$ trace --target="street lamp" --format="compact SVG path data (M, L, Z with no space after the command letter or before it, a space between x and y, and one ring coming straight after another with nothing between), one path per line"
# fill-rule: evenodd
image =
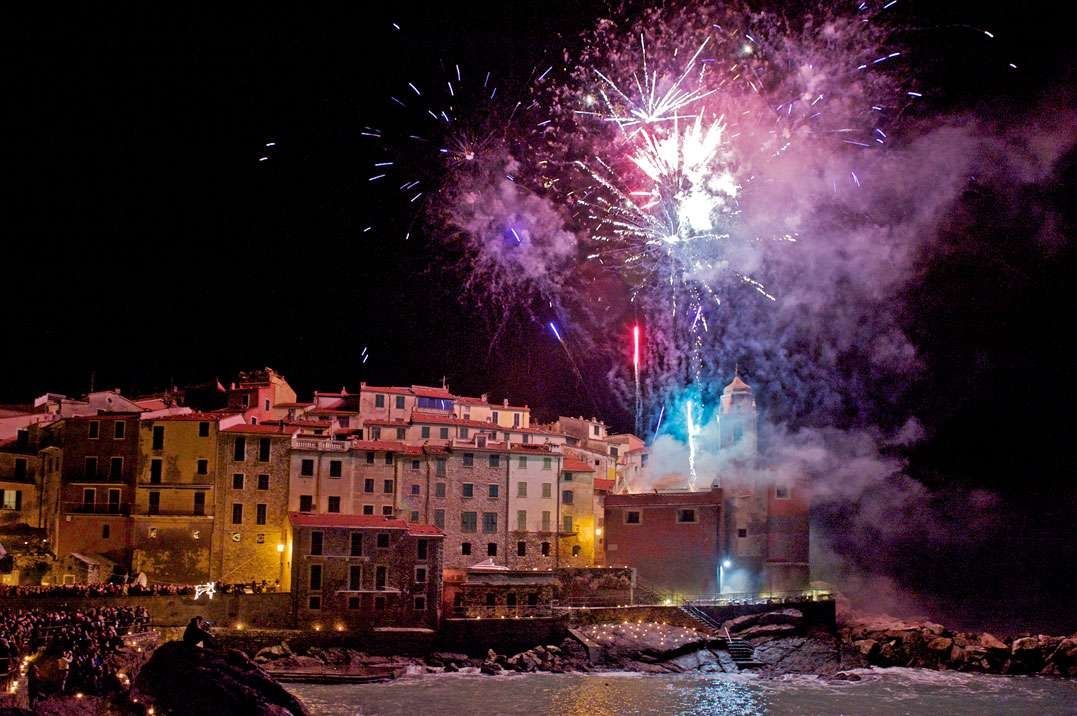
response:
M726 557L720 562L719 569L719 577L718 590L719 594L723 593L724 575L725 570L730 569L733 565L732 561Z

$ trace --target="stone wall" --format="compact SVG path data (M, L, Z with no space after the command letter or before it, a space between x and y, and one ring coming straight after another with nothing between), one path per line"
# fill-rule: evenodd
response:
M635 580L635 570L630 567L562 567L555 571L561 583L559 598L563 603L571 605L575 602L581 605L608 605L613 606L632 603Z
M218 626L233 627L238 624L253 627L278 627L291 624L291 593L265 593L260 594L225 595L219 593L211 600L203 597L196 601L191 596L93 597L79 599L59 597L21 597L0 599L0 607L14 609L88 609L98 607L145 607L149 613L152 625L161 627L184 626L192 617L202 615Z
M461 652L473 656L484 656L490 648L499 653L514 654L539 645L558 644L567 636L567 626L561 617L526 619L450 619L444 620L436 642L438 648L447 651Z

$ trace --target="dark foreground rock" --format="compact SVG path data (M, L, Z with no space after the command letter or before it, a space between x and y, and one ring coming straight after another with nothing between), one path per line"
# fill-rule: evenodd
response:
M249 714L253 716L310 716L306 707L245 655L237 650L218 651L188 646L177 640L160 646L139 672L134 688L141 700L152 702L160 714L183 714L189 716L216 716L220 714Z

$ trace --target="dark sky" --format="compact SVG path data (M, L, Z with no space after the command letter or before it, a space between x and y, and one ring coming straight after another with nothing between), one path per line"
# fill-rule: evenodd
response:
M3 144L5 342L0 402L24 402L47 390L79 394L95 371L97 386L149 391L176 382L226 379L240 369L268 364L285 373L303 393L367 380L379 383L436 382L444 374L459 392L489 392L532 404L543 415L592 411L547 329L527 320L516 321L495 341L483 311L459 299L459 276L436 265L424 240L400 241L404 219L367 190L369 153L357 130L382 116L388 94L443 60L495 70L507 85L524 80L543 57L601 13L599 4L550 0L539 2L400 4L399 16L363 3L241 11L91 5L6 18L2 68L6 129ZM1023 235L1024 217L993 213L990 191L967 198L968 225L991 223L1003 249L981 254L959 242L909 299L917 318L911 331L927 361L925 376L908 397L932 437L912 454L912 473L932 484L956 483L998 490L1019 509L1023 521L1004 542L985 545L981 560L1008 549L998 571L1029 570L1022 595L1074 588L1073 348L1072 247L1074 164L1071 156L1052 183L1033 190L1028 203L1055 208L1064 219L1065 244L1047 255ZM1067 24L1047 4L903 3L907 18L927 28L963 25L999 28L998 42L1022 69L1006 79L984 71L978 54L926 31L924 44L937 43L939 63L921 68L941 110L961 109L985 118L1023 111L1052 94L1072 98L1073 51ZM608 419L630 429L627 411L600 397ZM372 359L359 365L364 345Z

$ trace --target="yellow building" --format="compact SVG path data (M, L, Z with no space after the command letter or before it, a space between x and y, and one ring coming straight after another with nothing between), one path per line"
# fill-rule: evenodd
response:
M576 457L566 456L563 460L559 485L559 562L560 566L584 567L596 565L596 544L598 540L594 493L595 468Z
M152 582L193 583L208 581L210 574L210 556L212 543L219 430L243 419L239 416L222 418L219 414L192 414L166 416L140 421L138 469L132 513L132 568L134 572L145 572Z

